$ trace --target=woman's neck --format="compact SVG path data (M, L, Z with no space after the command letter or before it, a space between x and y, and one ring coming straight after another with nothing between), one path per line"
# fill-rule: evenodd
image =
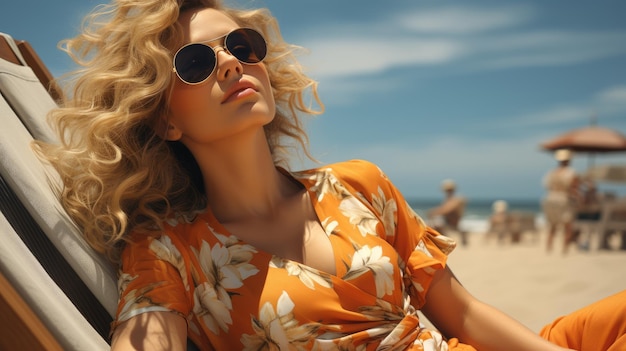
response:
M209 206L215 217L222 223L236 222L252 218L256 219L269 218L273 217L285 200L300 192L301 186L284 175L276 168L264 134L261 132L251 138L247 138L243 144L240 139L209 146L194 154L202 172Z

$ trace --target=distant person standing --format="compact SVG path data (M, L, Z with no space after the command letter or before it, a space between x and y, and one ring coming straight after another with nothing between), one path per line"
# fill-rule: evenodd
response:
M567 253L570 244L573 240L573 223L576 213L576 191L578 178L574 169L570 165L572 154L571 150L561 149L556 151L554 156L558 163L557 167L549 171L543 178L543 184L546 190L546 194L542 201L542 207L548 228L547 252L552 252L554 239L558 227L562 227L564 232L563 253Z
M446 179L441 184L441 188L444 193L445 198L440 205L428 211L428 217L431 221L434 229L445 235L450 235L450 231L457 232L461 235L461 241L462 245L467 245L467 233L464 231L459 229L459 225L465 209L466 200L464 197L456 195L456 183L450 179Z

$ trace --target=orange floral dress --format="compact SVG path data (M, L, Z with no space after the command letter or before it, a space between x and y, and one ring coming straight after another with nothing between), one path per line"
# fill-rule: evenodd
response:
M454 249L455 242L427 227L385 175L377 166L368 162L355 160L299 172L282 171L301 183L308 191L317 216L331 243L336 265L336 274L332 275L260 250L232 235L208 212L168 221L163 234L159 238L135 235L132 244L128 244L123 252L119 283L120 298L116 321L112 327L140 313L156 311L172 311L185 317L188 322L188 335L201 350L448 350L457 340L447 341L436 331L425 329L420 323L417 312L424 303L425 295L436 271L444 268L448 253Z

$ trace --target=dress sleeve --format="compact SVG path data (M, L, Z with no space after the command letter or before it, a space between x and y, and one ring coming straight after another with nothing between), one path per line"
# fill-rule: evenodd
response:
M456 246L456 241L442 235L427 225L423 220L411 207L400 192L392 183L382 170L375 165L366 161L351 161L348 172L357 172L353 184L360 184L361 189L354 189L369 203L380 219L377 230L380 236L390 243L398 253L404 266L405 285L411 297L411 303L418 309L422 307L425 301L425 296L436 271L444 268L447 260L447 256Z
M127 244L122 253L118 282L119 298L116 320L112 323L112 331L121 323L137 315L148 312L175 312L187 319L191 315L192 301L185 261L169 235L163 235L157 238L146 236Z

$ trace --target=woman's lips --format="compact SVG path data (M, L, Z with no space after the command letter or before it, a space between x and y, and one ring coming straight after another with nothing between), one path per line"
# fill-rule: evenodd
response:
M223 104L249 96L256 93L257 91L254 85L248 82L241 82L232 86L224 95L224 97L221 103Z

